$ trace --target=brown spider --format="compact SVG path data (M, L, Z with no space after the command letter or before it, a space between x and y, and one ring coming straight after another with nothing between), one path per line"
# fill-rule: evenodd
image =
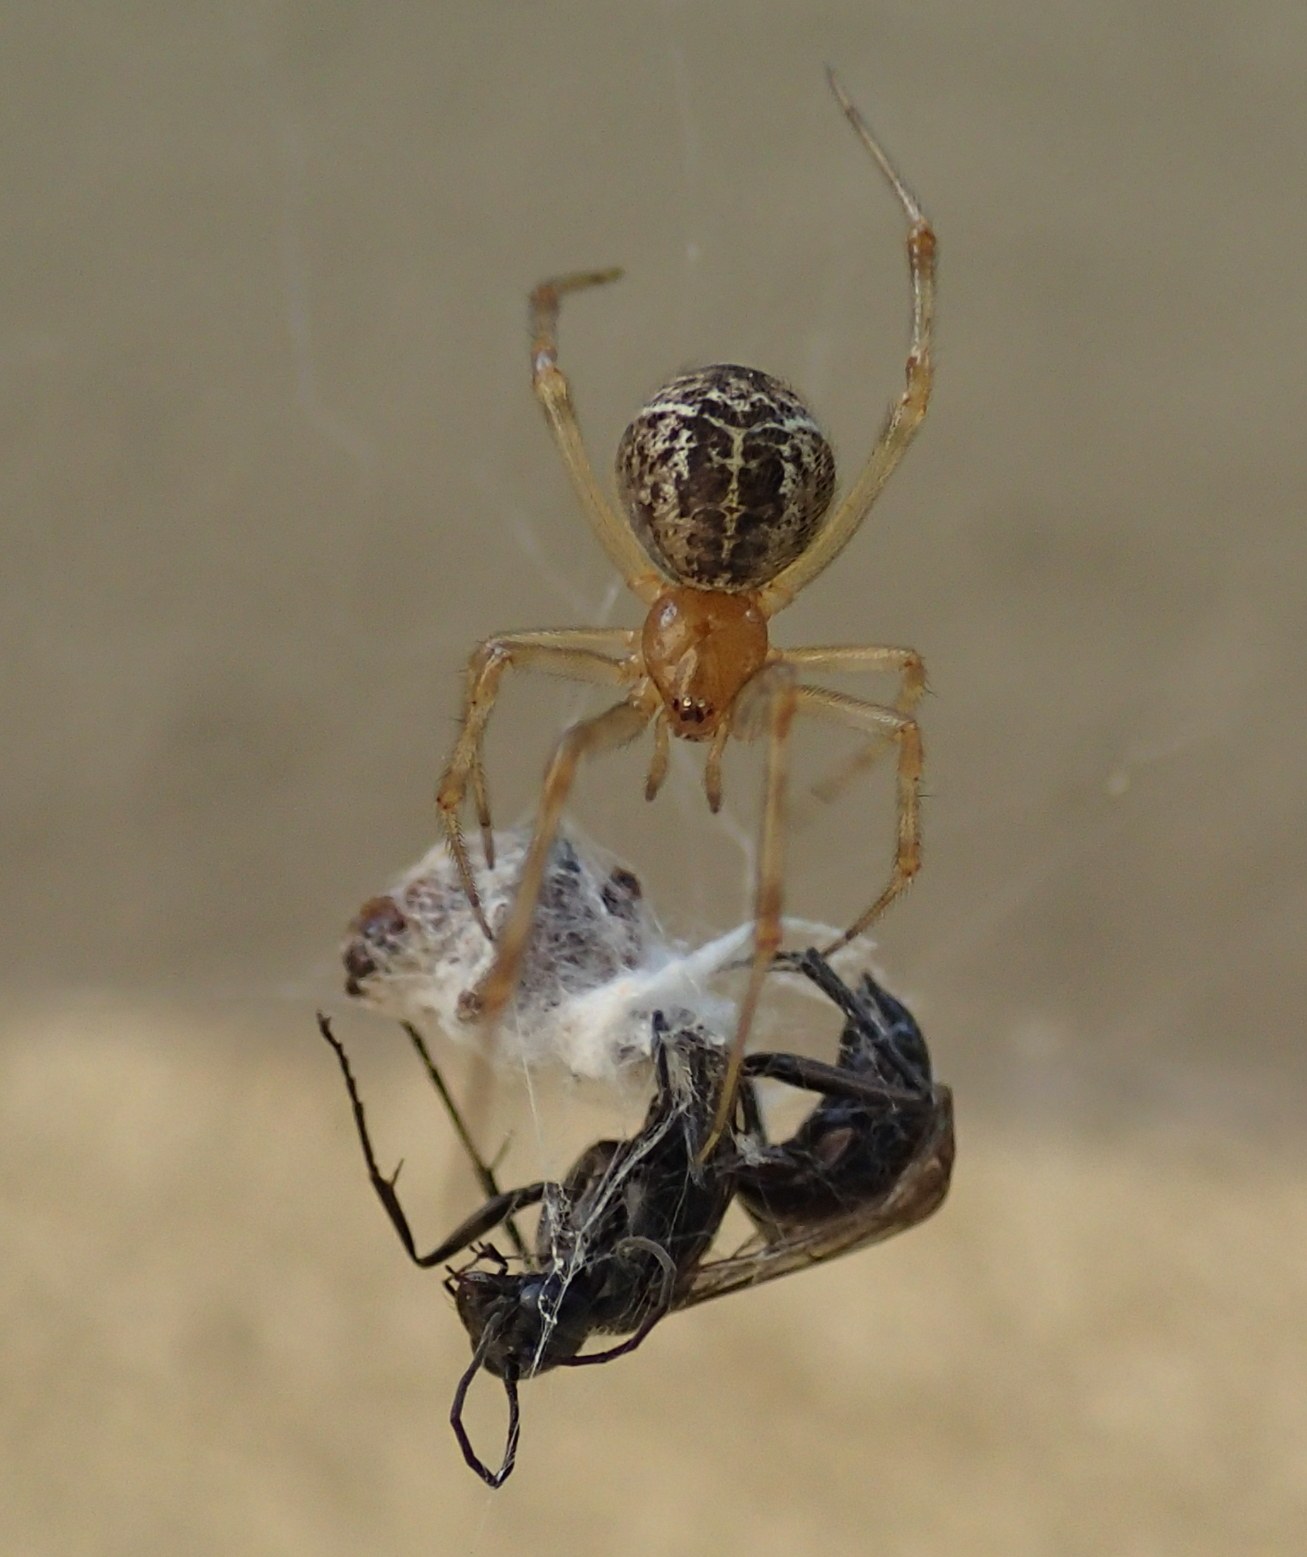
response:
M562 295L617 278L619 270L568 275L543 283L531 295L533 385L579 499L601 543L631 590L648 609L642 630L595 628L534 631L489 637L469 657L462 729L437 790L437 807L468 898L485 933L494 938L482 908L458 816L470 786L488 861L493 859L490 810L482 758L483 737L504 673L510 666L623 689L619 702L563 732L546 769L539 815L514 902L498 931L498 955L477 994L486 1018L501 1012L515 989L551 847L581 758L624 745L653 721L654 747L645 795L652 800L666 777L671 736L708 743L704 789L712 811L721 806L721 759L729 736L768 736L755 908L755 947L715 1129L729 1117L739 1065L765 975L780 944L787 750L794 715L812 713L897 746L898 840L890 882L827 953L863 932L914 877L920 864L919 794L923 749L912 710L925 688L924 662L912 649L863 645L779 649L769 645L768 621L834 560L855 533L924 418L932 381L930 356L936 240L925 215L831 71L829 84L848 120L895 193L907 217L913 317L905 385L866 464L831 517L823 522L836 485L832 452L810 413L792 390L760 371L725 363L674 378L640 411L621 439L615 468L623 513L615 512L601 490L582 441L567 381L557 363L556 324ZM799 674L816 670L894 672L900 681L892 708L800 683Z

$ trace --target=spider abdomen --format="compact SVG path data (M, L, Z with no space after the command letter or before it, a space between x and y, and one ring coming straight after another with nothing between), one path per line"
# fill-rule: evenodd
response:
M648 553L680 582L705 590L744 593L765 585L808 547L832 499L835 476L834 458L826 440L804 403L780 381L756 369L719 363L675 378L658 391L627 428L617 452L617 485L631 525Z

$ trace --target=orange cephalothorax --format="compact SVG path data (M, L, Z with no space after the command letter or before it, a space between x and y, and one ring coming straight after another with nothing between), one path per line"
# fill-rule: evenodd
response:
M647 616L641 638L644 667L664 700L674 734L691 740L710 738L731 709L741 688L765 663L769 649L766 619L752 596L674 586L656 598Z

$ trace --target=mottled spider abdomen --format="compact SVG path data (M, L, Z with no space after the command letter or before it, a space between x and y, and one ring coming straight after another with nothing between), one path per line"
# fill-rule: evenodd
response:
M758 370L720 363L677 377L659 391L628 426L617 451L617 486L630 523L649 554L680 582L705 590L740 592L761 588L804 551L815 534L834 492L835 468L831 449L804 403L778 380Z

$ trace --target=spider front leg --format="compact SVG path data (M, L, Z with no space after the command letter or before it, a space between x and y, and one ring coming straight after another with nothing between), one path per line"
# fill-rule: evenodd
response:
M888 183L908 221L907 251L912 295L911 339L906 362L905 383L863 468L833 514L824 525L810 546L762 590L762 606L769 617L782 609L836 558L858 529L924 421L933 384L931 346L933 333L937 239L928 218L832 71L827 70L830 88L857 136Z
M921 655L912 648L878 645L829 645L792 648L781 651L785 663L800 672L829 671L839 673L884 673L898 676L899 689L893 705L900 713L909 714L927 689L925 665Z
M494 866L494 849L490 810L482 760L484 734L496 700L504 673L511 665L581 682L616 685L631 679L637 673L627 660L610 657L614 651L628 656L635 646L636 634L622 629L572 629L528 632L489 638L475 648L467 664L465 700L460 733L448 764L437 785L436 802L441 823L472 911L488 939L494 939L475 883L458 813L469 785L473 793L487 866Z
M805 686L797 689L798 704L805 712L830 719L867 734L894 742L898 748L897 775L897 844L890 880L881 895L842 935L821 950L828 957L860 935L883 914L890 904L913 881L921 866L920 794L923 754L920 729L915 719L898 711L824 689Z
M744 686L731 721L731 733L747 739L754 734L760 706L765 699L768 741L754 917L754 951L728 1066L705 1153L715 1144L731 1117L748 1039L765 980L781 943L789 741L794 715L800 710L815 712L899 743L899 840L891 882L878 899L824 954L828 955L864 931L908 884L920 867L919 784L921 769L921 736L915 720L895 710L796 683L795 667L818 663L839 668L902 666L906 685L924 687L924 669L914 651L858 647L785 651Z
M754 947L748 980L741 1003L726 1073L717 1101L711 1129L697 1160L704 1162L729 1124L735 1104L744 1054L765 980L781 944L782 930L785 813L789 739L801 692L790 667L776 660L753 677L739 695L730 723L732 732L748 738L760 705L765 699L767 750L754 911Z
M899 688L892 705L900 714L911 714L927 689L924 661L917 651L909 648L873 645L840 645L836 646L808 646L784 650L784 660L801 672L859 673L865 671L898 675ZM875 744L855 753L812 787L810 793L823 804L833 801L857 778L877 762L885 749L882 744Z
M619 267L599 271L574 273L542 282L530 295L532 387L541 405L580 502L601 544L633 593L648 605L670 579L651 560L626 522L618 516L602 492L583 443L567 379L558 365L557 329L560 300L565 294L614 281L623 274Z
M625 745L644 730L659 703L650 683L635 688L629 697L600 714L571 726L560 738L546 772L539 814L510 909L498 932L496 959L473 995L479 1015L492 1021L506 1006L515 991L548 860L581 758Z
M766 698L768 743L755 910L754 955L733 1041L727 1075L719 1097L706 1153L726 1128L734 1105L745 1049L767 972L780 946L789 739L794 716L801 709L898 744L898 839L893 870L887 888L847 931L821 953L827 957L867 929L914 878L921 864L919 789L923 754L919 726L910 715L834 692L796 684L793 666L796 657L789 652L773 661L742 689L731 723L733 733L749 739L760 700Z

